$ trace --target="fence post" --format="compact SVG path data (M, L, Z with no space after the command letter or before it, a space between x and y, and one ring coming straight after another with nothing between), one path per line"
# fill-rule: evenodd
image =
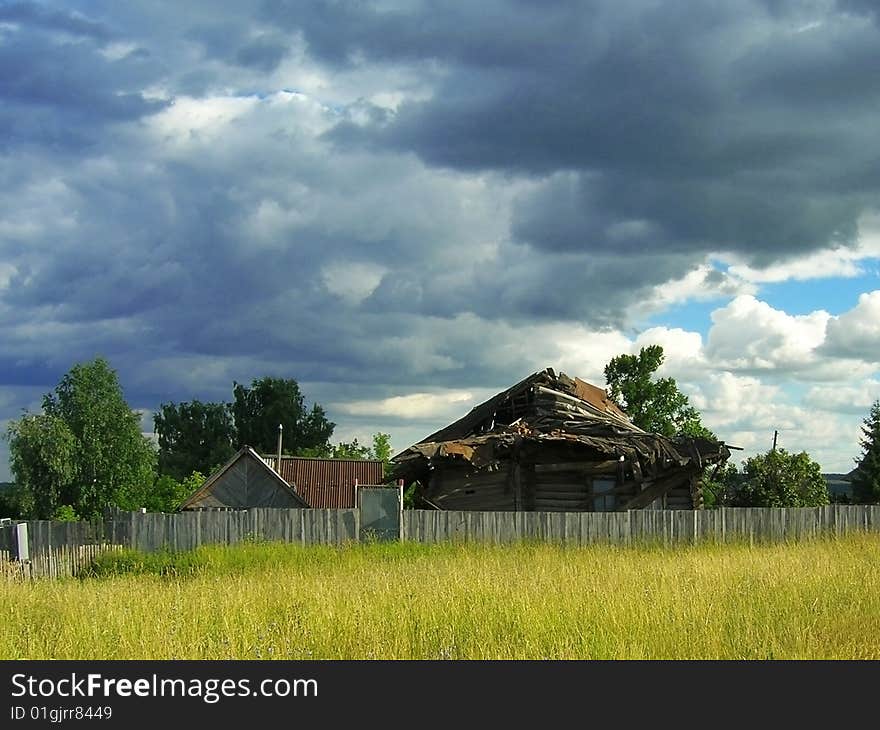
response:
M404 479L398 479L398 499L399 503L398 507L399 529L399 541L403 542L406 538L404 522Z
M19 562L29 562L28 530L26 522L21 522L16 524L16 557Z
M355 478L353 487L354 489L354 506L356 519L355 524L355 541L359 543L361 538L360 532L361 522L361 510L359 505L358 486L358 480Z

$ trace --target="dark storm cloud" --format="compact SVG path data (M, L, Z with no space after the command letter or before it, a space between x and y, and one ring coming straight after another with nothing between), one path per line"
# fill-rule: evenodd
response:
M398 7L382 7L378 4L337 1L304 3L294 0L263 0L261 18L288 30L303 32L311 53L320 60L337 65L352 65L364 59L381 62L437 60L469 63L475 66L505 67L513 65L524 68L542 57L555 55L572 40L566 29L571 22L581 22L584 14L565 3L512 3L487 0L477 4L456 2L432 3L403 3Z
M407 387L501 387L529 373L546 342L525 347L519 330L569 323L597 328L626 327L632 304L651 297L653 288L688 275L714 250L727 250L759 265L855 237L857 217L879 198L875 135L878 83L880 32L861 3L524 2L252 2L225 8L212 1L131 3L97 0L75 4L0 4L0 325L4 333L0 385L51 388L73 362L104 354L130 386L132 406L155 406L160 400L229 397L230 382L273 374L318 384L312 397L328 400L381 398ZM725 285L718 272L706 276L706 288Z
M114 35L105 24L88 18L80 14L51 9L37 3L27 2L0 3L0 22L19 23L25 24L30 27L66 33L76 36L88 37L100 41L107 41Z
M877 18L878 11L877 4L872 0L837 0L838 7L843 11L874 18Z
M289 51L289 47L286 43L278 41L266 36L262 36L245 44L238 49L235 57L238 63L244 66L265 72L270 72L276 69Z
M553 180L517 213L517 237L547 252L582 250L732 251L760 266L836 242L853 243L858 215L875 202L880 183L872 142L880 84L871 69L880 66L880 38L877 27L833 10L827 3L749 3L727 6L676 2L657 4L631 3L566 4L562 9L506 4L506 21L489 34L479 10L472 9L474 23L455 23L469 10L445 11L426 22L419 13L385 12L359 5L336 16L341 31L330 39L319 13L303 15L299 25L316 56L330 63L359 56L378 61L412 59L415 43L405 40L429 31L443 42L427 46L421 58L442 58L449 72L429 100L403 103L393 120L371 125L343 122L327 137L348 148L379 145L416 152L426 163L466 171L492 170L544 176L563 170L576 173L573 189L557 201L558 185ZM639 220L651 234L624 244L606 232ZM490 36L491 60L478 40ZM379 43L393 27L395 42Z
M190 30L188 35L202 46L207 57L268 73L275 70L290 50L290 40L273 33L262 33L254 37L248 37L247 28L238 23L214 23L196 26Z
M74 150L87 147L98 141L104 125L137 119L154 113L165 106L164 102L147 99L138 87L155 76L156 71L149 59L136 53L113 62L101 54L100 44L93 42L96 31L81 41L60 40L23 24L20 29L8 32L0 45L0 97L3 101L0 115L1 147L11 148L23 143L44 144L57 150ZM57 15L33 11L37 18ZM86 28L103 26L81 20Z

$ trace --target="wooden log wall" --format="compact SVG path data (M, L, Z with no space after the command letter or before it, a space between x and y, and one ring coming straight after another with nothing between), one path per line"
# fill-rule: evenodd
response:
M489 469L477 469L469 465L447 466L434 472L431 478L430 487L426 495L429 500L444 510L469 509L492 511L504 511L517 509L517 505L514 468L513 462L504 462L499 468Z
M445 464L433 471L426 497L431 503L445 510L505 511L509 510L559 512L584 511L602 511L621 508L637 495L641 485L631 481L618 483L618 461L612 460L579 462L561 459L557 461L528 462L504 461L490 468L477 468L467 464L457 465ZM694 507L692 486L686 474L674 474L670 478L682 484L669 489L666 483L657 485L668 509L690 509ZM597 480L606 483L605 491L593 487ZM597 498L604 496L614 500L601 500L602 508L596 509ZM614 485L607 486L607 480L613 481Z

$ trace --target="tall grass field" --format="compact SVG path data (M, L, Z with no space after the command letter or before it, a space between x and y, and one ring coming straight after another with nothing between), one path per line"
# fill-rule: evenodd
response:
M177 555L104 554L87 577L26 582L0 581L0 659L66 659L880 659L880 535L862 534L795 544L569 548L539 543L510 546L379 544L332 547L261 544L205 548Z

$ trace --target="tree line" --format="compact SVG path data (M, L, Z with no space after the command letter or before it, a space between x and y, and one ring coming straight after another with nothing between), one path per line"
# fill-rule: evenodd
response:
M317 402L309 407L295 379L265 377L253 380L250 385L233 382L232 402L217 403L196 401L163 403L154 415L155 442L141 432L141 415L126 404L118 377L105 358L75 365L64 375L54 390L43 397L41 413L27 413L10 423L5 434L10 446L10 466L15 480L13 489L0 495L0 514L35 519L89 519L111 506L127 510L172 511L245 444L264 454L276 454L278 426L283 425L283 454L337 458L390 460L391 450L389 434L376 433L370 446L354 441L335 444L330 442L335 426Z
M15 481L13 491L0 492L0 515L42 519L71 519L96 517L109 505L128 510L172 511L212 473L245 444L264 454L276 453L279 423L282 427L284 455L381 460L388 466L392 452L388 434L376 433L370 445L357 442L330 444L335 425L318 402L308 406L296 380L271 377L256 378L248 385L233 382L231 402L164 402L154 416L155 442L141 433L141 416L126 404L116 371L101 357L72 367L43 399L41 413L27 413L10 423L5 434L10 446L10 465ZM740 468L731 464L707 470L703 477L705 506L816 506L829 503L828 488L817 463L805 452L791 453L780 447L746 459ZM638 355L625 354L612 358L604 370L608 392L640 428L675 439L694 437L717 439L673 379L655 377L665 358L662 346L643 347ZM863 421L860 457L852 476L853 502L880 503L880 399Z

